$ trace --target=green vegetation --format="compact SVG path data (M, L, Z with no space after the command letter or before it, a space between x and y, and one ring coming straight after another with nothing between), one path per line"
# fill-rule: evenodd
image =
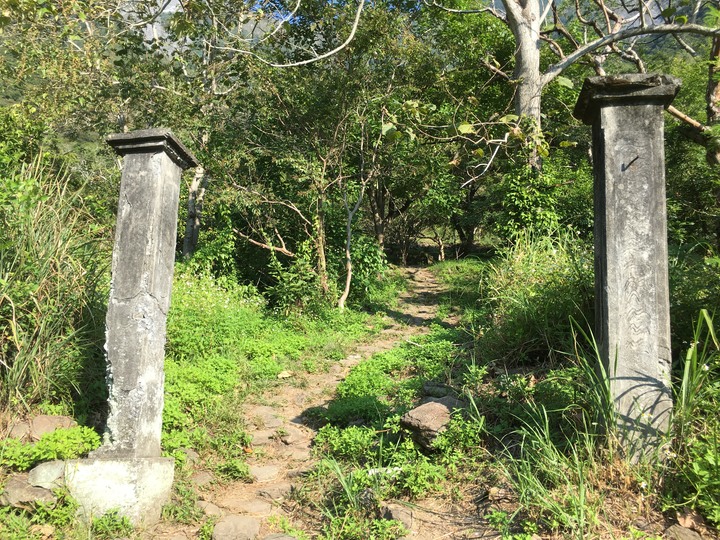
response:
M446 286L430 334L374 356L354 368L327 405L308 413L319 429L314 448L319 461L294 501L318 523L318 530L299 532L297 523L278 521L276 527L299 537L391 539L404 534L399 523L379 518L383 504L392 498L411 505L437 495L459 504L480 493L484 523L517 540L539 535L652 538L654 533L637 530L632 516L696 510L713 526L720 525L720 367L714 322L720 302L720 177L718 170L720 37L684 33L702 24L718 27L718 0L691 7L661 0L650 24L676 24L683 40L661 34L618 41L551 70L613 20L625 24L591 4L555 0L543 19L534 0L517 18L506 16L518 2L470 3L450 0L445 7L480 11L463 16L410 2L364 2L355 28L357 3L303 1L298 4L193 0L179 2L96 0L3 2L0 20L0 437L9 433L11 423L40 413L72 415L81 426L28 443L0 439L0 479L46 460L82 456L98 445L106 408L104 319L119 168L103 138L113 132L168 125L202 162L202 175L183 179L176 270L167 338L162 448L178 462L177 483L165 519L199 526L201 537L211 538L213 522L200 512L191 479L196 452L218 482L247 481L250 440L240 413L249 396L291 384L302 387L380 330L404 284L387 263L430 264ZM590 130L570 115L585 76L637 69L680 75L684 85L674 104L692 119L666 116L666 155L675 417L661 465L629 465L620 459L612 431L599 429L612 423L593 344L592 171ZM0 537L41 539L48 523L58 538L108 538L133 535L125 521L111 514L84 530L74 525L74 503L60 493L56 505L0 511ZM399 418L425 397L446 394L466 404L429 449L416 444ZM182 242L192 196L201 225L197 244ZM277 70L265 64L303 62L320 51L336 51L322 61ZM460 320L455 328L443 323L446 314ZM542 31L543 41L525 46Z
M607 386L595 367L598 361L581 305L591 286L586 254L565 239L526 235L492 261L468 260L441 264L434 268L450 287L442 302L463 306L464 331L450 331L437 327L424 339L374 356L353 369L337 390L335 399L315 416L325 424L318 433L315 448L322 460L306 484L305 499L331 527L339 525L352 507L354 522L371 523L382 500L421 500L435 493L453 497L459 485L472 485L490 494L483 519L505 538L524 539L536 534L580 538L643 534L632 527L638 515L655 516L672 508L694 508L711 522L718 523L718 430L714 408L718 405L718 346L709 314L703 310L683 368L678 370L674 442L653 466L653 460L633 465L622 459L613 432L602 427L614 425ZM465 402L465 413L456 414L448 427L433 443L433 451L423 450L397 420L426 394L427 383L438 384ZM327 538L354 538L350 532ZM493 505L496 492L506 493ZM503 291L501 297L485 291ZM570 296L580 302L563 302Z

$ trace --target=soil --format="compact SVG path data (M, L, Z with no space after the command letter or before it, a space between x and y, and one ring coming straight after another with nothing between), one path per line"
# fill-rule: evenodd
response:
M311 536L320 531L320 518L308 512L296 502L303 474L311 469L316 461L311 449L316 432L303 414L309 409L326 405L332 398L338 384L356 364L378 352L389 350L404 341L428 332L430 324L437 321L438 299L443 289L431 272L424 268L405 268L409 283L407 291L400 296L396 309L387 313L388 326L370 342L358 345L346 358L333 364L328 372L308 374L284 373L287 377L269 391L247 402L244 413L248 431L254 440L248 458L253 482L216 483L210 473L202 470L201 464L196 463L193 481L200 495L200 504L207 514L220 516L234 514L255 516L261 525L259 540L279 531L277 523L282 517ZM393 505L410 526L411 532L406 538L426 540L484 538L497 535L480 526L474 493L469 492L450 496L417 501L411 506ZM198 537L198 527L163 523L146 533L147 537L165 540L184 540ZM458 319L452 314L441 321L442 325L455 325Z

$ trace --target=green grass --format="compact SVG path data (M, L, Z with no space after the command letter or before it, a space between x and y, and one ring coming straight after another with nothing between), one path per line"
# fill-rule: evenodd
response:
M508 489L510 502L490 506L484 519L505 538L519 540L537 534L573 538L604 537L654 537L633 527L638 516L663 521L662 511L690 506L716 525L718 521L720 442L717 411L720 404L718 345L709 314L702 311L681 369L676 371L676 408L673 447L665 447L660 460L633 464L622 458L614 431L614 414L591 331L592 258L588 249L572 244L570 237L542 238L526 235L492 260L449 261L433 267L449 289L440 299L447 313L458 305L463 326L455 332L437 328L417 344L408 343L372 357L352 370L327 408L317 413L325 424L317 439L316 452L333 465L321 465L306 487L306 499L321 509L327 527L341 526L343 514L351 508L356 522L373 519L374 501L394 498L409 501L423 498L432 492L457 493L458 487L471 485L477 490ZM456 415L430 452L418 446L400 425L398 417L421 398L427 383L441 383L468 403L466 415ZM361 497L370 490L374 498L363 507ZM392 471L387 474L367 474L376 470ZM696 305L695 296L682 306Z
M80 384L85 375L99 357L102 338L97 320L101 313L103 294L100 284L104 268L97 255L101 244L97 236L97 225L84 208L82 192L71 189L67 175L52 170L39 158L31 164L22 167L3 180L4 184L0 198L0 409L30 410L42 403L70 403L79 399L98 399L88 391L97 387Z

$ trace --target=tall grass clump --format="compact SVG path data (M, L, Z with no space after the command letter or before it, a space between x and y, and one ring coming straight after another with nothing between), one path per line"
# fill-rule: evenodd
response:
M720 525L720 417L717 412L720 408L720 343L715 332L712 318L707 310L701 310L695 326L693 340L688 349L674 385L675 391L675 402L672 426L674 438L672 450L667 457L670 462L667 486L667 506L678 508L689 507L699 512L707 519L716 525Z
M518 363L553 361L558 350L572 350L572 333L569 322L571 318L580 321L592 321L593 275L592 253L578 238L569 233L561 232L549 236L523 231L516 236L513 244L501 252L497 261L484 266L480 277L479 298L473 319L479 357L483 362L498 361Z
M88 366L88 359L99 350L103 335L96 331L103 325L95 319L103 297L99 290L99 282L104 268L97 258L99 243L96 223L84 209L82 191L70 189L68 175L54 171L40 158L3 177L0 192L0 409L30 408L42 402L69 404L74 393L82 394L80 382Z

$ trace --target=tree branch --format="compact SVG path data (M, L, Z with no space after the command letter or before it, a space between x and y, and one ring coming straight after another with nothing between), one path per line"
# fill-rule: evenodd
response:
M235 228L233 228L233 232L242 238L246 240L252 244L265 249L281 253L291 258L296 257L295 253L287 249L285 245L284 241L280 235L275 231L281 242L282 246L275 246L257 241L246 234Z
M677 24L662 24L644 28L638 27L630 28L601 37L581 47L557 63L548 67L542 77L542 82L543 86L550 82L567 68L583 56L603 47L628 38L645 35L658 34L696 34L706 36L720 36L720 28L712 28L700 25L692 24L679 25Z
M218 46L212 45L214 49L244 54L251 56L262 63L271 67L280 68L296 67L313 63L327 58L336 54L348 46L353 40L359 25L360 19L366 0L360 0L349 36L342 44L332 50L305 60L281 64L269 61L252 51L245 49L238 49L234 47Z

